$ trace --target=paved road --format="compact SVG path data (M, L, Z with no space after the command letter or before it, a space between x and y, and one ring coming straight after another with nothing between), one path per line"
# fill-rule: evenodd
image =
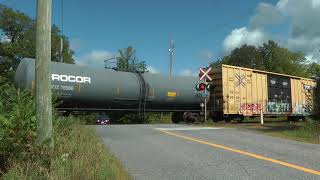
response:
M112 125L108 126L93 126L102 138L104 142L116 156L120 159L134 179L152 180L163 179L177 180L196 179L250 179L254 180L271 179L286 179L290 180L297 179L320 179L320 145L309 144L262 135L251 132L234 129L197 129L192 126L182 125Z

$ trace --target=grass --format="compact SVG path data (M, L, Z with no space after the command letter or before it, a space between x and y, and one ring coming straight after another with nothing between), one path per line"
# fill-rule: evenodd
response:
M147 113L146 116L146 121L150 124L170 124L172 123L171 118L171 113Z
M45 149L36 150L32 153L42 154L52 161L46 164L46 159L42 157L38 159L36 154L26 161L16 160L10 161L11 167L7 173L1 179L52 179L56 180L71 179L113 179L122 180L131 179L127 172L118 160L104 146L93 130L78 124L73 124L69 129L65 129L55 132L55 144L52 152L47 153Z
M220 127L226 127L242 129L250 130L272 136L284 138L299 141L317 144L320 144L320 122L315 120L308 119L302 122L289 122L284 119L274 118L275 119L269 118L265 118L265 124L261 125L257 119L249 119L243 122L244 123L232 122L228 123L224 122L220 122L208 124L209 125Z
M299 141L312 143L316 144L320 144L320 125L319 123L311 122L302 122L304 123L299 123L295 125L292 125L288 124L284 126L285 128L279 131L280 130L273 130L265 131L266 134L273 136L285 138Z

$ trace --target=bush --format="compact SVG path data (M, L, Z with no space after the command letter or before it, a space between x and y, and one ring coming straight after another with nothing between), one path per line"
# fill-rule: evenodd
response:
M311 139L316 139L320 140L320 122L316 120L312 119L311 121L311 119L307 119L300 128L300 131L303 132L303 135L310 138Z
M25 156L31 149L36 137L36 120L35 105L32 97L26 92L21 92L19 95L13 85L7 84L0 84L0 151L1 167L0 171L4 171L9 159L14 157L19 158L25 158Z
M113 123L128 124L158 124L156 123L167 124L172 123L171 120L171 113L157 113L149 112L144 115L144 117L141 113L140 117L137 113L129 113L125 114L117 112L110 112L112 113L108 113L113 121Z
M37 151L31 153L35 155L39 153L41 158L29 158L24 161L14 160L10 162L11 168L3 177L3 179L54 179L58 180L63 179L120 179L130 179L127 173L117 159L105 149L104 145L96 135L94 131L75 122L73 117L57 119L59 126L55 127L54 139L55 145L53 149L37 148ZM43 163L47 158L52 162L48 164ZM71 120L72 124L67 123L64 127L65 120Z
M146 123L153 124L168 124L172 123L171 118L171 113L147 113L146 116Z
M36 144L36 116L34 98L27 92L18 93L13 85L4 83L0 81L0 169L0 177L4 179L129 179L128 175L116 158L108 152L92 130L82 126L87 120L85 119L80 120L74 117L63 117L53 116L53 123L54 129L53 138L54 146L49 142L39 145Z

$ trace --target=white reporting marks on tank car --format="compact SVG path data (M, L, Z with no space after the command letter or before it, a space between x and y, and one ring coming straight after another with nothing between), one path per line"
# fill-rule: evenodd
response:
M56 74L52 74L52 81L70 82L83 83L87 83L91 84L91 78L89 77L80 76L66 75Z

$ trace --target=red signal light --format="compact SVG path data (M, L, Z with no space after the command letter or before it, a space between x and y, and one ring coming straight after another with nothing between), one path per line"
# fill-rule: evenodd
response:
M206 84L204 83L199 83L198 85L197 83L196 90L199 91L204 91L206 88Z

